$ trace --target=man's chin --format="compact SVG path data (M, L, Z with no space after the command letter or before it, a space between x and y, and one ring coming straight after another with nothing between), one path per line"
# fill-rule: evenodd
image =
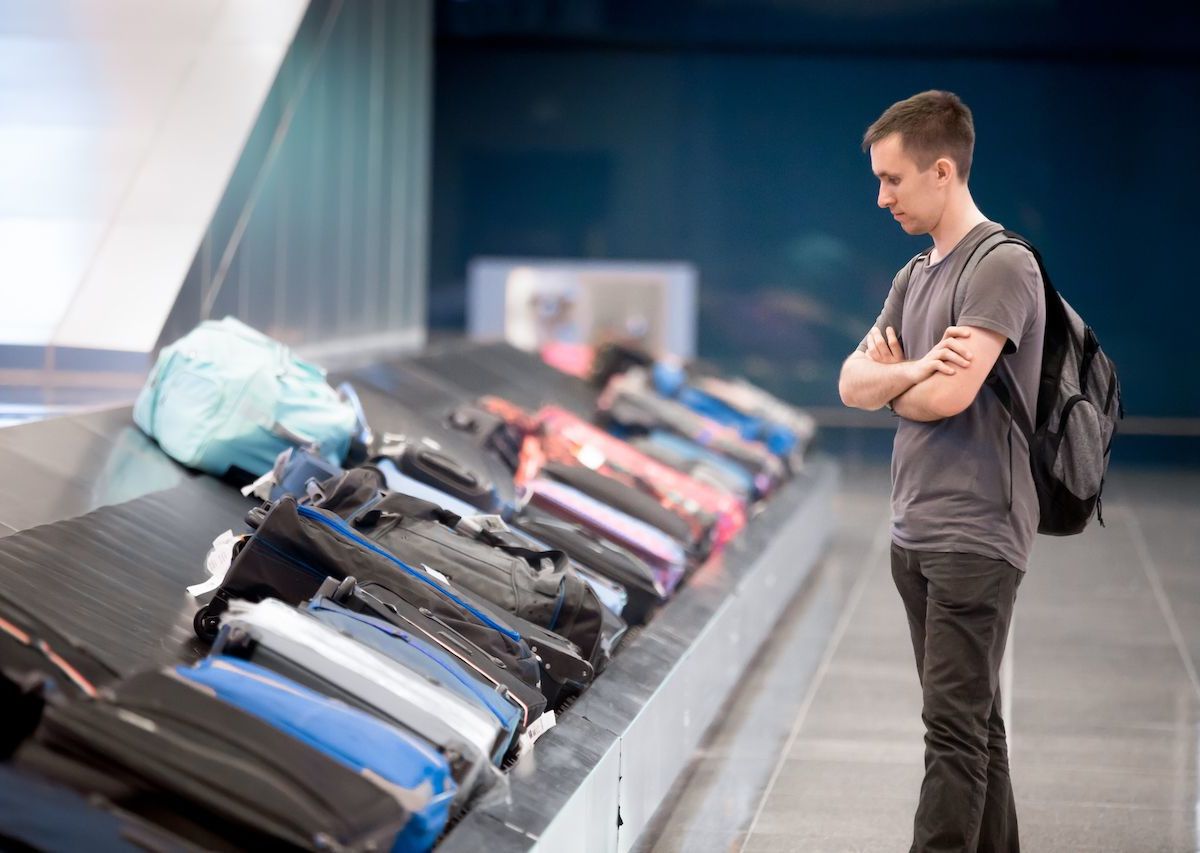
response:
M899 221L900 226L908 235L920 235L927 232L919 226L919 224L912 222L907 219Z

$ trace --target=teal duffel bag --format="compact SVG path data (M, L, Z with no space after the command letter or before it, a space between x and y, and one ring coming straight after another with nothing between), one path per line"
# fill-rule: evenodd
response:
M257 477L272 469L277 454L291 446L309 447L334 464L342 464L357 426L356 410L326 382L324 371L295 357L287 347L229 316L222 320L202 322L196 329L162 350L134 406L133 419L167 454L186 466L220 476L235 466Z

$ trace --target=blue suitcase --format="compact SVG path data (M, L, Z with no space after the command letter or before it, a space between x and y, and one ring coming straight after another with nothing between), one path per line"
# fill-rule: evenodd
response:
M206 658L192 667L179 666L174 669L185 680L213 691L220 699L262 719L308 745L361 773L373 774L386 782L388 789L411 816L392 848L393 853L417 853L429 850L444 829L457 788L445 758L428 743L370 715L326 697L253 663L229 657Z
M682 369L660 362L655 364L652 374L655 389L664 396L675 398L693 410L722 424L736 428L743 437L749 440L762 442L773 453L779 456L787 456L798 445L798 435L786 425L742 412L717 397L686 383L686 374Z

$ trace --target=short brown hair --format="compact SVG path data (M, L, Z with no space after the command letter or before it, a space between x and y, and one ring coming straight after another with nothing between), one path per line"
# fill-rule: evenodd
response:
M941 156L947 156L955 162L959 174L964 182L969 178L975 137L971 110L952 92L929 90L895 103L888 108L865 132L862 147L865 153L875 143L893 133L899 133L905 152L914 159L921 170L927 169Z

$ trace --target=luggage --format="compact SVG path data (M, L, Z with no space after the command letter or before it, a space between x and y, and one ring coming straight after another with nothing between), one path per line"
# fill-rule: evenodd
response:
M592 682L594 669L574 644L513 615L503 615L475 596L451 587L443 578L424 568L414 568L354 530L334 514L298 504L287 496L269 507L253 510L247 519L259 530L242 544L213 598L196 612L192 625L201 640L216 637L220 616L232 599L260 600L271 596L295 605L313 596L325 578L355 576L363 583L372 583L422 610L424 617L459 633L507 666L527 684L538 687L554 708Z
M469 437L473 444L495 455L506 467L510 472L514 472L519 462L520 449L523 437L521 431L510 424L502 418L475 405L464 404L453 408L446 415L445 422L450 428Z
M186 681L213 692L218 698L253 715L332 758L357 773L385 781L387 789L411 816L392 846L393 853L426 851L431 849L446 824L457 789L445 757L425 741L340 702L335 701L260 666L236 658L211 657L191 667L175 666L175 672Z
M269 477L269 481L264 484L265 495L263 500L277 500L285 495L290 495L299 499L305 498L312 487L342 472L341 466L332 464L313 452L300 448L290 448L278 456ZM254 494L262 495L262 491L255 491Z
M404 444L393 444L382 447L378 455L393 462L401 473L434 487L485 512L511 515L515 504L515 496L509 497L497 482L484 471L427 444L413 442Z
M293 356L288 348L229 316L221 321L205 321L184 337L163 349L134 405L133 418L140 428L155 439L168 455L187 466L222 477L233 467L258 477L270 470L279 452L291 446L313 447L330 463L341 464L358 427L356 411L329 386L322 370Z
M744 438L734 429L696 412L680 402L662 397L653 391L649 376L643 370L634 370L613 378L599 399L598 410L602 417L619 428L624 435L646 434L655 429L663 429L695 442L733 461L746 470L753 479L756 498L765 495L784 479L787 470L780 458L764 445Z
M621 615L630 625L642 624L654 609L669 597L653 569L630 551L594 534L575 524L563 521L534 506L525 506L513 522L517 527L542 542L565 551L573 559L604 577L619 583L626 590L628 601Z
M149 850L165 853L198 853L199 848L170 835L163 830L128 814L90 802L78 793L28 772L24 772L10 765L0 764L0 849L16 851L67 851L86 850L90 853L144 853Z
M451 589L429 573L407 565L346 526L337 516L297 505L293 498L283 497L265 512L259 507L247 519L258 529L238 550L223 581L210 602L199 609L193 623L199 638L212 640L219 627L219 618L233 598L257 601L270 596L295 606L312 597L328 575L340 580L352 574L362 583L378 583L414 606L429 611L426 617L436 625L446 625L499 661L534 688L540 684L537 662L519 634L497 615Z
M553 550L540 551L488 539L485 531L478 538L455 531L460 517L427 501L383 489L383 476L376 468L357 468L323 484L318 508L338 515L358 532L408 564L429 567L448 580L453 587L471 592L507 612L561 635L577 645L598 671L606 664L600 633L602 605L588 586L571 570L566 554Z
M586 567L573 561L573 566L581 578L591 587L605 608L615 615L620 617L628 603L628 592L623 586ZM546 543L539 543L534 540L534 544L543 545Z
M558 436L576 447L576 458L591 468L597 468L596 462L606 472L620 472L640 485L644 484L663 504L684 518L712 524L714 545L722 545L746 524L744 505L735 498L696 481L644 455L626 443L564 410L548 406L538 413L538 420L544 433Z
M308 613L333 628L433 681L440 682L444 687L496 719L504 734L497 742L492 758L494 764L500 764L522 726L523 709L494 686L486 684L465 669L459 660L441 648L428 642L381 619L352 611L333 601L329 596L340 585L328 578L316 597L304 606Z
M573 560L569 560L570 569L579 576L595 594L600 603L600 658L606 665L630 626L620 617L628 602L628 593L621 585L587 569ZM493 546L526 550L531 547L538 551L550 550L546 544L525 532L511 528L498 516L477 516L459 520L457 529Z
M47 705L35 742L25 744L16 757L17 764L142 817L207 849L234 850L297 848L312 850L388 850L411 816L384 786L306 745L281 730L185 681L170 670L141 673L90 700Z
M547 461L540 469L537 476L559 481L639 520L662 531L677 541L687 546L692 542L687 521L665 507L646 491L583 466Z
M46 623L8 600L0 600L0 707L4 712L4 724L0 729L0 760L5 759L36 729L47 701L95 696L100 686L116 679L116 673L75 643L51 628Z
M442 412L424 412L408 406L403 398L394 398L363 388L358 397L376 433L376 441L370 451L373 458L391 460L401 473L453 496L485 512L510 516L515 509L516 495L512 469L508 461L483 438L450 422Z
M99 688L115 680L119 675L106 664L95 657L79 643L53 628L45 621L8 598L0 597L0 672L9 677L33 676L34 680L45 683L42 689L55 691L66 698L93 697Z
M213 654L245 659L380 719L428 742L443 756L458 787L455 806L464 805L478 785L488 785L492 779L486 773L502 733L495 717L475 704L468 703L441 685L360 643L309 614L272 598L258 603L236 603L222 620L222 629L213 645Z
M479 513L480 509L434 487L406 475L391 460L384 458L377 458L372 463L373 467L377 468L383 476L385 489L429 501L462 517L466 517Z
M686 555L681 545L660 531L563 483L538 478L526 484L530 504L545 510L556 517L581 526L595 534L630 550L654 570L658 584L667 595L671 594L684 574L687 566Z
M650 456L700 481L731 493L747 503L756 499L759 495L752 476L743 468L725 457L676 434L660 429L653 429L646 435L634 436L629 439L630 444Z
M733 496L696 481L648 456L564 409L549 406L529 415L506 401L490 397L481 400L481 405L523 428L526 436L516 479L522 485L537 476L546 462L585 467L650 494L663 506L684 520L689 525L691 549L698 556L706 556L712 548L721 546L746 524L744 505Z
M653 368L652 379L656 390L664 396L676 399L693 410L720 423L733 427L746 439L761 442L780 458L803 452L815 432L815 422L812 418L743 380L732 381L712 376L697 377L691 385L682 367L659 361Z
M519 728L522 732L543 714L548 704L537 684L531 686L501 660L487 653L445 622L429 615L378 584L368 583L359 585L353 577L339 582L328 577L312 602L330 602L352 613L383 622L420 640L458 661L463 672L506 701L510 702L520 711Z

